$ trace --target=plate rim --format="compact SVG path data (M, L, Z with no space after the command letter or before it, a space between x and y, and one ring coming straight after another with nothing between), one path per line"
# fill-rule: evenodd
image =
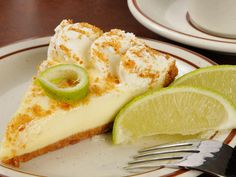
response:
M227 41L219 41L217 40L200 37L185 33L182 32L171 28L162 24L161 23L156 21L149 16L145 14L146 13L139 8L137 1L139 0L129 0L127 1L129 9L131 13L135 18L138 22L139 22L144 26L155 33L163 36L169 39L188 45L200 48L221 52L225 52L231 54L235 54L236 40L235 38L235 42ZM221 45L224 44L224 46Z
M31 38L19 41L14 42L14 43L3 46L0 49L0 62L4 61L7 58L12 55L27 51L27 50L31 50L39 48L47 47L49 45L49 41L51 37L52 36L46 36L44 37L39 37ZM208 58L198 53L182 47L176 45L161 41L153 39L148 38L144 38L140 37L142 39L147 41L151 41L157 43L173 47L177 49L194 55L198 57L198 59L204 60L205 61L211 65L216 65L217 63ZM7 169L12 171L16 173L20 173L24 175L37 176L35 177L42 176L43 175L40 175L32 173L17 169L13 167L10 167L1 163L0 162L0 166ZM186 59L186 60L187 61L183 60L184 62L188 61L187 63L191 65L193 64L192 62ZM137 174L139 175L134 175L136 176L143 175L141 174ZM0 174L1 175L7 176L6 175L6 174ZM177 55L177 58L181 58L183 57L178 57Z
M39 37L29 38L22 40L17 41L13 43L5 45L0 47L0 61L12 55L29 50L43 47L47 47L49 45L49 41L52 36L46 36L42 37ZM171 46L178 49L194 55L204 60L213 65L217 65L218 63L203 55L192 50L170 43L151 38L141 37L138 36L138 38L149 41L160 43L166 45ZM12 49L11 48L15 47L18 49L13 51L12 50ZM34 41L35 42L36 40L36 43L32 44L27 44L32 42ZM27 47L22 47L22 45L25 46ZM12 52L7 52L10 50Z

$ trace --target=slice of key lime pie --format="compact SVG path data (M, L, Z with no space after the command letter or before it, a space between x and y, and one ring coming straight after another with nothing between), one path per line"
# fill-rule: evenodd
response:
M178 71L175 64L175 60L171 56L159 52L147 46L139 39L132 34L116 29L104 33L98 28L86 23L77 23L73 24L71 20L63 20L59 26L55 28L55 34L51 39L49 47L47 60L43 61L38 70L37 76L33 78L31 85L25 95L17 111L9 123L3 140L0 149L0 160L5 163L16 166L35 157L79 141L108 131L111 127L114 117L121 107L134 97L152 88L167 86L175 77Z

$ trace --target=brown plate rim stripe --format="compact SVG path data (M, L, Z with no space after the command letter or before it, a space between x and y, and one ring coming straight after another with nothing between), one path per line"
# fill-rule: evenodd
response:
M200 39L208 41L212 41L222 43L236 44L236 42L224 41L212 39L210 39L202 37L196 36L189 34L178 31L163 25L157 22L145 14L138 5L137 0L132 0L134 6L139 13L148 20L156 25L160 26L170 31L172 31L179 34L187 36L194 38Z
M236 135L236 129L235 129L231 130L231 131L225 139L224 142L225 144L229 144L234 138ZM166 175L160 176L163 177L174 177L187 172L190 171L185 169L181 169L179 170L178 170L172 173ZM215 133L215 134L210 137L210 139L213 139L216 135L218 132L217 130Z
M161 41L159 40L148 38L142 37L138 37L138 38L160 43L174 47L188 52L197 56L205 60L211 64L213 65L217 65L217 63L205 56L193 51L183 47L181 47L177 45L166 42ZM43 47L45 47L49 45L49 43L46 44L38 45L37 46L29 47L22 49L6 54L2 56L0 56L0 60L6 57L16 54L20 52L26 51L32 49ZM9 45L16 44L22 42L30 41L26 39L26 40L21 41L4 46L0 48L1 51L1 48L11 46ZM34 40L42 38L44 38L45 37L41 37L39 38L30 38L30 40ZM184 59L182 60L185 61L188 63L191 62ZM50 36L44 36L47 37L52 37ZM172 54L171 54L172 56L174 55ZM163 52L166 53L168 52Z
M194 52L185 48L180 47L173 44L169 44L169 43L156 40L155 39L143 38L144 39L145 39L161 43L175 47L193 54L214 65L216 64L218 64L208 58L200 54ZM49 45L48 43L46 44L36 45L36 46L24 48L7 54L0 56L0 60L1 60L15 54L27 51L28 50L32 50L37 48L46 47ZM191 65L196 68L200 68L199 67L190 61L187 60L183 58L170 53L164 51L158 50L158 51L169 54L170 55ZM0 166L1 166L8 169L21 173L31 175L36 176L38 177L39 175L31 173L30 173L13 168L7 166L1 163L0 162ZM40 38L36 38L34 39L38 39ZM149 172L146 173L150 173L150 170ZM33 38L32 40L34 40ZM139 173L138 175L140 175Z
M159 167L156 169L145 172L140 173L132 175L124 176L125 177L136 177L137 176L138 177L140 175L146 174L156 171L160 170L164 168L166 168L162 166L160 167Z
M201 32L214 37L218 37L226 39L236 40L236 38L225 37L214 35L216 34L212 34L209 32L205 31L194 24L192 19L188 11L186 14L186 19L190 26L191 26L195 29Z
M179 169L171 173L165 175L159 176L162 177L174 177L185 173L189 171L188 169ZM131 175L134 176L136 176L144 174L148 174L148 173L160 170L166 167L160 167L160 168L145 172L135 175ZM208 139L212 139L217 135L218 131L217 131Z
M8 168L7 169L15 171L21 173L34 176L37 177L47 177L45 176L39 175L28 172L27 172L20 170L17 169L3 164L1 163L0 162L0 166L4 168ZM2 174L0 174L0 177L1 177ZM5 177L9 177L11 176L7 176Z
M144 39L152 41L161 43L172 46L178 48L182 50L184 50L197 56L198 56L203 59L210 63L210 64L217 65L217 63L206 57L200 54L179 46L165 42L153 39L139 37L142 39ZM46 44L44 44L35 46L22 49L6 54L2 56L0 56L0 60L12 55L29 50L36 49L36 48L45 47L49 45L48 43ZM183 58L170 53L163 51L159 50L157 50L161 52L166 53L179 59L195 67L195 68L199 68L199 67L190 61L187 60Z
M192 63L189 61L185 59L175 55L168 52L166 52L161 50L155 49L158 51L162 53L165 53L173 57L185 62L186 63L187 63L197 69L201 68L200 67L196 65L193 63Z
M159 177L174 177L185 173L191 171L187 169L178 169L180 170L176 170L176 171L169 174L167 174ZM211 140L217 135L218 131L216 131L209 139Z
M43 45L39 45L35 46L22 49L9 53L2 56L0 56L0 60L4 58L8 57L15 54L20 53L25 51L34 49L48 46L50 44L41 44Z
M159 176L162 177L174 177L185 173L189 171L190 170L184 169L180 169L176 171L165 175Z
M224 143L226 144L230 144L230 143L234 138L236 135L236 129L235 129L231 130L231 131L227 137L225 138Z
M209 138L210 140L214 138L218 133L220 131L215 131L215 133Z
M170 43L161 41L156 39L147 38L143 37L137 37L141 39L145 39L151 41L160 43L174 47L188 52L201 58L213 65L217 65L219 64L215 62L209 58L203 55L198 53L186 48ZM163 52L166 53L168 52Z
M229 144L234 138L236 135L236 129L235 129L231 130L231 131L225 139L224 142L225 144ZM171 173L160 177L174 177L187 172L190 171L185 169L181 169L179 170L178 170L172 173ZM215 134L214 134L208 139L212 139L217 135L218 131L216 131Z

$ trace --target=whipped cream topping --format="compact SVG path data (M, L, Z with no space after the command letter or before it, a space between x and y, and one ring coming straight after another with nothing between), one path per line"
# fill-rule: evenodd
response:
M88 63L89 49L94 40L101 36L103 32L98 28L87 23L75 23L73 24L71 20L64 20L56 27L55 32L55 34L51 39L48 51L48 58L49 62L50 60L69 63L75 63L81 66L86 67Z
M142 89L154 87L158 86L163 86L167 69L169 68L170 64L174 62L173 58L170 58L170 56L166 55L155 50L143 44L139 45L136 45L128 49L125 55L122 56L119 68L119 78L120 82L125 83L131 87Z
M122 30L114 29L108 32L104 33L98 28L86 23L77 23L73 24L71 20L64 20L55 28L55 34L51 39L48 51L48 58L40 65L39 72L51 66L63 63L74 63L86 68L89 74L90 84L89 93L92 95L88 99L73 105L61 103L51 100L34 82L29 89L14 119L13 124L17 124L23 122L23 132L19 129L8 129L8 135L3 142L0 149L0 159L8 159L14 156L30 152L53 142L56 142L71 135L75 134L80 130L82 131L94 128L94 125L104 125L112 121L115 115L123 105L133 98L151 87L162 87L168 73L171 64L175 66L174 59L166 55L158 52L148 47L132 33L126 33ZM77 117L80 115L85 115L86 119ZM56 124L66 126L53 126ZM170 78L173 79L175 75Z
M169 67L169 64L174 62L170 57L154 50L147 46L132 33L126 33L125 31L117 29L113 29L108 32L102 34L102 31L98 28L86 23L77 23L73 24L70 20L64 20L55 28L55 34L51 39L50 45L48 51L48 59L39 67L44 68L63 62L70 63L75 63L83 67L94 68L97 70L96 75L92 74L90 79L93 83L98 77L101 78L100 83L96 83L102 88L107 81L106 78L111 77L117 78L119 80L119 84L123 84L141 90L147 89L151 87L162 86L165 79L166 71ZM44 69L40 69L41 72Z
M124 33L126 32L118 29L112 29L112 30L103 34L102 36L95 40L91 47L90 52L90 60L92 64L92 66L99 70L102 73L106 75L110 74L113 76L117 76L118 74L120 60L121 58L126 52L130 47L138 43L143 43L137 39L133 33Z

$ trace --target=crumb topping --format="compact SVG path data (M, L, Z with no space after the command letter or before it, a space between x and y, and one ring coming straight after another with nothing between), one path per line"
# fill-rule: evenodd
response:
M59 26L63 28L69 24L73 24L73 20L72 19L68 19L66 20L62 20L62 21Z
M116 78L110 75L108 75L105 79L97 77L94 80L91 84L89 88L89 93L84 99L76 101L77 102L67 103L58 101L51 98L47 96L43 89L35 82L34 83L30 89L29 93L26 97L23 104L28 105L20 112L24 112L24 114L18 114L13 118L9 124L6 137L10 143L14 143L17 138L19 135L32 120L34 120L46 118L55 113L56 111L61 110L67 111L80 106L88 104L91 98L92 97L97 96L101 96L106 93L107 93L115 88L115 87L119 82L118 78ZM40 99L41 98L45 100L43 101L47 100L47 107L43 106L36 100L36 102L35 103L35 99ZM73 83L69 83L69 82L65 84L70 86L75 84ZM23 148L23 143L22 146Z
M129 59L125 60L126 59L123 59L123 63L124 67L130 70L137 68L136 67L136 65L134 61Z
M107 72L105 76L100 77L100 75L94 78L90 77L89 93L84 99L69 103L57 101L49 97L37 83L34 78L33 84L23 102L24 106L23 110L12 119L8 126L6 136L7 140L13 145L21 133L24 131L28 124L34 120L47 118L58 111L67 111L89 103L92 97L97 96L101 96L114 90L116 86L123 82L124 77L129 77L132 79L126 81L134 81L142 82L148 80L148 87L152 87L158 80L161 74L159 67L158 56L164 56L165 60L168 60L172 57L169 55L165 55L145 45L134 37L133 33L126 33L123 31L118 29L114 29L102 35L103 31L94 26L87 23L80 23L72 24L73 22L69 20L63 20L56 30L56 37L60 38L59 42L53 38L51 41L52 48L48 55L50 59L43 62L39 68L39 72L43 71L46 68L63 63L70 63L75 60L77 64L83 65L87 62L83 57L87 56L87 54L79 55L74 50L74 49L66 45L72 38L63 31L66 27L73 35L76 31L76 39L82 41L82 36L86 36L87 38L91 38L90 45L90 59L92 64L96 66L96 69L105 71L123 72L121 77L118 73ZM166 72L172 79L165 79L165 84L169 84L177 74L175 64L174 62L172 68ZM69 80L66 81L59 84L61 88L73 87L79 83ZM60 55L63 52L63 60L61 60ZM17 146L26 147L23 143ZM45 103L41 105L40 100L43 100ZM87 68L89 73L91 68ZM92 30L93 34L87 29ZM68 60L64 59L66 55Z
M37 104L33 105L34 106L28 108L28 111L32 113L32 117L44 117L48 115L50 115L52 110L48 109L50 110L44 110L40 105Z
M62 33L61 37L65 42L69 41L69 37L67 36L63 33Z
M70 30L75 31L85 35L89 35L87 34L89 33L81 29L73 27L74 26L71 26L67 29Z
M93 66L94 67L101 71L105 76L107 75L111 75L115 77L119 76L118 75L118 68L120 61L120 59L126 52L131 46L141 42L137 39L135 38L134 34L130 33L127 33L121 30L117 29L112 29L111 31L104 33L101 37L94 41L94 42L91 47L90 52L91 50L91 59L90 59Z
M60 62L66 62L75 63L84 67L87 67L89 51L88 47L84 46L89 46L94 40L103 34L103 31L97 27L94 26L87 23L76 23L72 24L67 20L63 20L60 25L57 26L55 30L55 35L51 38L50 45L48 51L48 60L56 60Z
M125 82L129 84L137 86L150 88L155 87L157 83L161 84L162 83L163 85L164 80L163 80L167 72L166 68L169 68L171 63L174 61L169 59L172 58L168 55L164 54L145 45L139 44L140 45L131 46L133 47L129 48L125 55L122 56L119 71L119 79L123 82Z
M98 36L102 35L103 31L100 29L94 26L87 23L75 23L77 24L73 24L68 27L68 31L73 31L78 33L81 34L77 36L80 38L83 36L86 36L87 38L91 38L91 32L92 31L93 33L98 35ZM62 33L65 34L65 33L66 32ZM92 30L90 31L88 30Z
M90 86L89 91L90 89L90 93L96 95L96 96L100 96L111 91L111 90L115 89L118 84L120 83L118 77L113 76L110 74L109 74L104 78L103 79L95 78L95 79Z
M109 61L109 60L103 53L98 50L94 49L92 49L92 52L94 56L98 58L101 62L104 62L107 66Z
M66 56L70 58L71 56L71 50L64 45L60 44L62 45L59 46L61 50L65 53Z
M99 35L99 36L103 34L103 31L99 28L88 23L82 22L80 23L79 23L81 27L87 28L92 30L94 33L98 33Z
M116 53L119 53L121 48L121 45L119 41L115 40L110 40L112 41L106 41L101 44L101 47L104 48L108 47L112 47Z

